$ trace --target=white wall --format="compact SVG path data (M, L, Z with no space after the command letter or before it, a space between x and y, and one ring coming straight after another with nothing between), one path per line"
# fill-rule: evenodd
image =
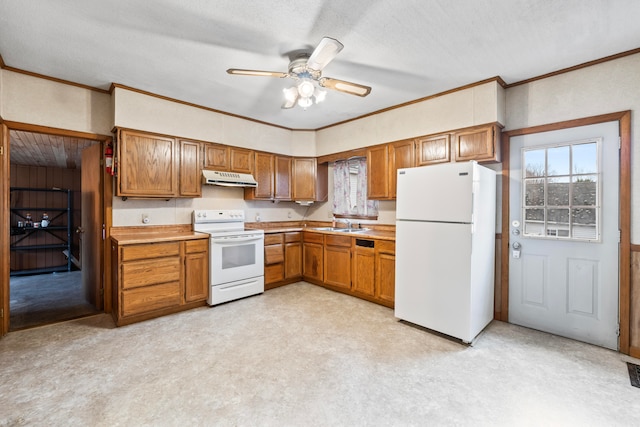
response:
M640 243L640 186L634 184L640 182L640 172L633 166L640 163L640 151L636 147L639 141L640 132L640 53L582 69L511 88L506 91L506 129L516 129L632 109L632 195L631 242L635 244Z
M2 69L0 73L2 91L0 95L0 116L5 120L76 131L106 135L110 135L113 124L111 104L111 98L109 94L56 82Z

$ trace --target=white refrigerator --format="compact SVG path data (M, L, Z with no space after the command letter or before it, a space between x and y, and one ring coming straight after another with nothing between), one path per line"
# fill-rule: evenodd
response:
M473 161L402 169L397 172L395 316L400 319L470 343L493 319L496 203L496 172Z

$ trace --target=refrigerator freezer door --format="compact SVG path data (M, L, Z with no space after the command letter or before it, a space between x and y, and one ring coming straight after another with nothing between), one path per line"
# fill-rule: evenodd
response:
M476 162L463 162L403 169L399 169L397 177L397 193L396 216L397 220L421 220L468 223L472 221L473 201L473 186L474 170L477 166Z
M470 224L460 224L398 221L396 229L396 273L395 316L406 321L470 342L477 334L470 330L471 302L471 261L472 237Z

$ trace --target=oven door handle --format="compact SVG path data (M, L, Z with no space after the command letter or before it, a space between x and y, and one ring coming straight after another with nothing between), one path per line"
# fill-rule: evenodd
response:
M261 236L246 236L230 238L224 238L220 239L216 238L212 238L211 241L214 244L234 244L239 242L243 242L263 240L265 238L264 237L260 235Z

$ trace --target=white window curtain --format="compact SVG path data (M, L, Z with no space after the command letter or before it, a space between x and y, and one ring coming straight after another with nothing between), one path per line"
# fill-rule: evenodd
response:
M367 183L366 158L357 158L348 160L335 162L334 167L334 184L333 213L337 215L348 215L377 217L378 213L378 202L374 200L370 201L366 199L367 191Z

